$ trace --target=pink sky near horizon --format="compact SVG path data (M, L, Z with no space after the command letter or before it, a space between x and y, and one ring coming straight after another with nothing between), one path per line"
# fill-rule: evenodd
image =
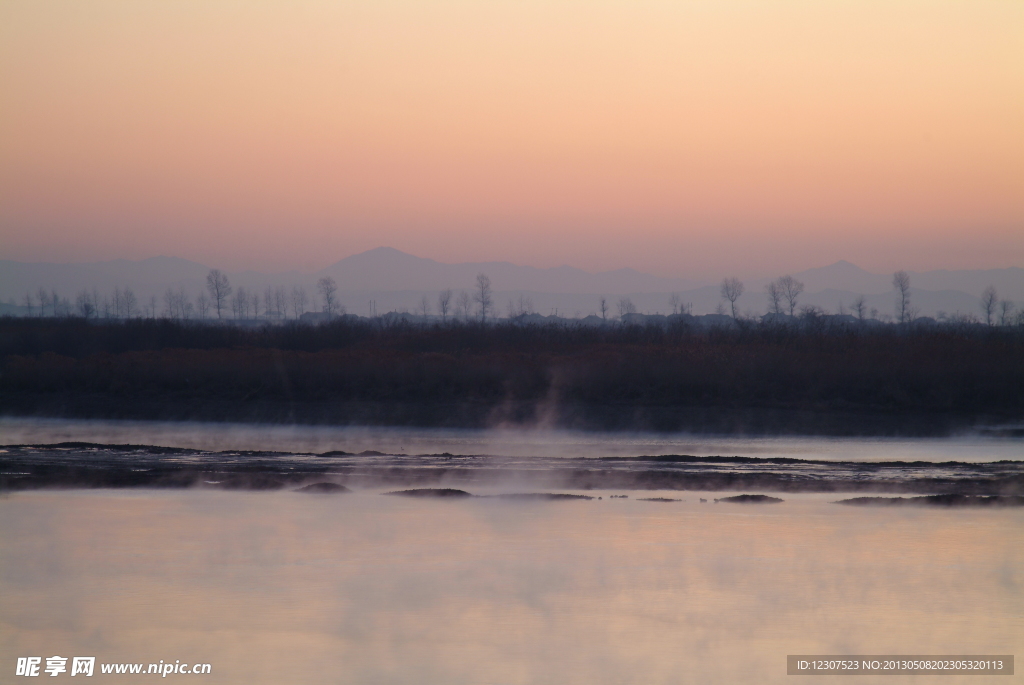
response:
M670 276L769 275L848 260L872 271L1023 266L1024 257L1024 2L1000 1L673 2L552 0L317 2L210 0L199 2L2 0L0 12L0 258L55 262L175 255L230 269L313 269L382 244L445 262L503 260L538 266L568 264L593 271L627 267Z

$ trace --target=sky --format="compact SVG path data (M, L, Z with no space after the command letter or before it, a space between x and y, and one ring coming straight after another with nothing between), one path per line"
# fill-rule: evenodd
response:
M258 1L0 0L0 259L64 262L174 255L229 269L312 270L382 244L445 262L505 260L540 267L568 264L593 271L629 267L670 277L765 276L848 260L872 271L1024 267L1024 4L1016 0L651 1L647 0Z

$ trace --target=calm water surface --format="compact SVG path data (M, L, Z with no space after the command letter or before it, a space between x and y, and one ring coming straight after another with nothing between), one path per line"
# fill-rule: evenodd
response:
M1024 511L874 510L830 505L828 495L787 495L783 504L750 506L697 502L717 493L648 492L590 501L513 502L478 499L447 501L385 497L368 490L338 496L193 490L20 491L0 498L0 670L8 683L16 656L95 655L99 662L208 661L214 668L206 683L560 683L786 683L785 656L792 653L1024 654ZM89 682L152 681L154 676L97 676ZM684 498L682 502L642 502L637 496ZM887 677L885 682L930 682L922 677ZM942 683L969 682L967 677L949 676ZM200 677L170 675L168 682Z

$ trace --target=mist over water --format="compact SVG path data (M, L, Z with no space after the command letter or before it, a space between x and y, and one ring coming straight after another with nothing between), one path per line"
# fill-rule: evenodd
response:
M1024 439L967 434L950 438L835 438L790 436L786 437L647 433L600 433L562 430L528 429L447 429L380 427L353 427L157 421L127 421L0 417L0 444L47 444L67 441L168 446L210 451L257 450L302 453L320 453L337 450L355 453L371 450L389 454L435 454L558 457L574 458L684 454L699 456L735 455L768 458L780 457L845 461L933 461L987 462L1024 459Z

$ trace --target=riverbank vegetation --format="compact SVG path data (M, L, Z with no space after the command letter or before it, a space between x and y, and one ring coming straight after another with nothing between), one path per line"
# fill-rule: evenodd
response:
M421 324L346 317L315 326L296 323L248 328L160 320L0 319L0 413L30 415L444 426L543 425L598 429L640 429L870 434L942 432L980 422L1012 422L1024 418L1024 336L1018 329L981 326L869 326L841 319L800 320L701 326L681 316L643 325L519 325L514 322Z

